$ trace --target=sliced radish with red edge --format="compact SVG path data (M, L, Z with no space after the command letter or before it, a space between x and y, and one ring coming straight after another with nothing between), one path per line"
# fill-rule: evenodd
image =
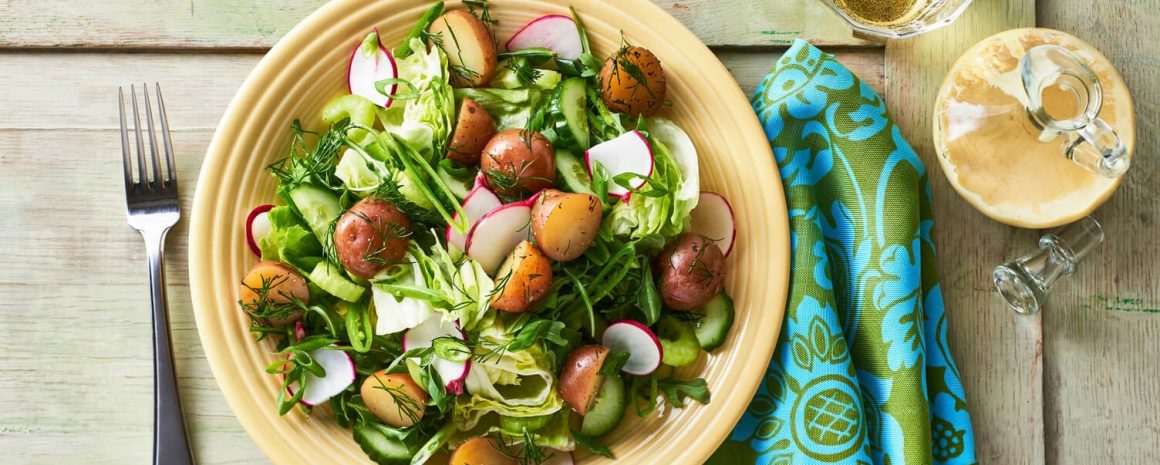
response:
M248 245L251 250L256 256L261 257L260 243L259 241L270 233L271 227L268 212L275 206L267 204L254 208L248 215L246 222L246 237Z
M335 345L312 350L309 354L315 363L323 368L324 376L320 377L311 373L307 374L306 387L299 402L311 407L319 405L346 389L355 381L355 366L353 360L345 351L337 349ZM292 396L296 391L296 386L287 386L287 389Z
M643 134L636 130L632 130L610 140L589 148L585 153L585 159L589 175L594 179L594 162L599 162L604 168L609 176L608 189L608 194L628 200L631 194L630 190L612 180L616 177L626 173L632 173L637 175L630 184L635 189L642 187L653 171L654 165L654 159L651 147Z
M516 32L506 44L507 51L539 47L548 49L556 53L557 58L565 60L574 60L579 58L583 52L583 48L577 25L571 17L560 15L546 15L534 19Z
M631 375L642 376L652 373L660 366L663 356L663 350L659 339L654 332L642 323L634 320L620 320L609 325L605 330L602 336L601 344L611 349L612 353L619 352L626 352L630 354L628 359L622 370Z
M356 47L352 53L348 70L348 89L351 94L363 97L375 104L385 108L391 106L392 100L389 96L382 93L376 88L376 83L386 79L398 79L398 71L394 56L381 44L377 29L371 33ZM392 84L388 89L392 95L397 91L397 84Z
M478 183L468 194L463 201L462 208L466 216L467 232L473 227L480 218L503 205L498 196L485 186ZM466 250L467 236L466 232L462 233L452 226L448 225L445 236L448 244L453 244L461 250ZM461 219L457 212L452 218L456 223Z
M527 200L503 205L481 217L470 230L467 237L465 250L468 256L480 263L486 273L492 275L496 272L508 255L520 242L529 238L530 233L531 207L540 194L536 194Z
M725 197L713 192L701 192L699 198L697 206L690 213L692 222L691 231L700 234L713 241L718 245L725 257L731 253L736 237L736 233L734 213L731 205Z
M466 340L466 334L461 330L456 322L443 320L442 314L436 313L426 321L404 333L402 344L404 352L412 349L431 347L436 339L443 337L452 337L461 340ZM442 359L436 356L433 360L434 367L439 374L445 385L447 392L453 395L458 395L464 392L466 378L471 367L471 359L459 362Z

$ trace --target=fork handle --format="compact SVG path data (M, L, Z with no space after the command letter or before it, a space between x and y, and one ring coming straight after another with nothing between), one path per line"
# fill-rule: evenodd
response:
M159 231L141 231L146 245L150 284L153 319L154 365L154 465L193 465L194 461L187 435L174 367L174 360L169 328L166 289L163 262L164 241L169 228Z

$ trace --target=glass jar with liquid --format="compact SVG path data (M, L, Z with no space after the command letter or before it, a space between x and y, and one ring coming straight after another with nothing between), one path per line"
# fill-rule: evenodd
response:
M857 33L890 39L902 39L933 30L948 24L955 20L970 4L972 0L820 0L847 21Z

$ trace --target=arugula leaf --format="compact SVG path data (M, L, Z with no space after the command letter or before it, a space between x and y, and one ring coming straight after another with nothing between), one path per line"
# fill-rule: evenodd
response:
M700 378L684 381L677 380L673 378L667 378L658 381L657 386L663 392L666 403L676 407L684 407L686 398L691 398L702 404L709 404L711 396L705 380Z
M667 196L669 194L669 190L665 188L663 184L650 177L642 176L635 173L627 172L613 177L613 181L617 184L635 194L656 198ZM633 180L642 179L645 183L639 188L632 186Z
M614 454L607 447L602 444L595 438L583 434L573 429L572 433L577 445L585 449L594 454L613 459L615 458Z
M645 316L645 320L646 325L651 326L660 318L662 305L662 301L654 279L648 256L642 255L639 257L641 269L641 285L638 291L637 298L637 306Z
M621 370L627 362L630 357L631 353L622 351L612 353L605 358L603 366L601 368L600 373L605 376L618 376Z
M565 328L565 324L559 321L542 319L528 323L521 328L508 347L509 351L520 351L528 349L541 339L557 345L567 345L567 340L561 335L561 331Z

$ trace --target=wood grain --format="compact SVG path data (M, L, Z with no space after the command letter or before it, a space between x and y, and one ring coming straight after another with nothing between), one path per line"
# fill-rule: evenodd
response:
M128 0L106 1L78 0L5 0L0 6L0 48L162 48L267 49L303 18L324 4L326 0L241 0ZM708 45L784 45L796 37L806 38L815 43L831 45L866 45L865 41L854 38L845 23L816 0L789 0L753 2L746 0L654 0L660 5L691 28Z
M0 267L0 352L0 394L0 450L5 452L4 463L29 464L81 463L94 465L150 462L152 405L150 319L142 241L125 222L116 107L116 88L132 80L162 82L174 132L184 211L188 212L201 161L217 121L244 78L262 56L255 54L61 53L0 53L0 100L6 110L0 113L0 250L10 266ZM201 349L189 299L185 222L172 231L168 244L169 299L179 380L197 456L200 464L252 464L268 462L243 431L219 391ZM728 51L720 55L743 88L750 92L780 54L776 49L751 53ZM880 49L838 51L839 59L880 90L882 65Z
M1157 260L1160 255L1160 242L1156 242L1160 208L1160 185L1155 180L1160 171L1155 154L1160 153L1160 102L1155 91L1160 88L1160 52L1152 45L1160 28L1160 1L1104 2L1057 0L1040 3L1038 11L1040 25L1070 32L1103 51L1122 74L1134 95L1138 126L1137 150L1130 173L1113 198L1094 214L1106 229L1107 242L1079 267L1077 274L1060 282L1045 311L1045 426L1048 440L1047 461L1053 464L1139 464L1160 462L1160 428L1155 417L1160 408L1160 363L1160 290Z
M1044 463L1042 360L1042 325L1039 317L1017 319L992 292L991 271L1003 258L1023 253L1035 244L1036 232L1011 229L983 216L962 200L948 184L934 155L931 127L933 104L941 82L955 60L971 45L996 32L1035 24L1034 0L976 0L959 20L942 29L911 40L891 43L886 46L886 100L899 127L926 164L932 186L936 244L939 250L942 287L948 316L950 347L961 370L976 437L976 451L980 463L1035 464Z

